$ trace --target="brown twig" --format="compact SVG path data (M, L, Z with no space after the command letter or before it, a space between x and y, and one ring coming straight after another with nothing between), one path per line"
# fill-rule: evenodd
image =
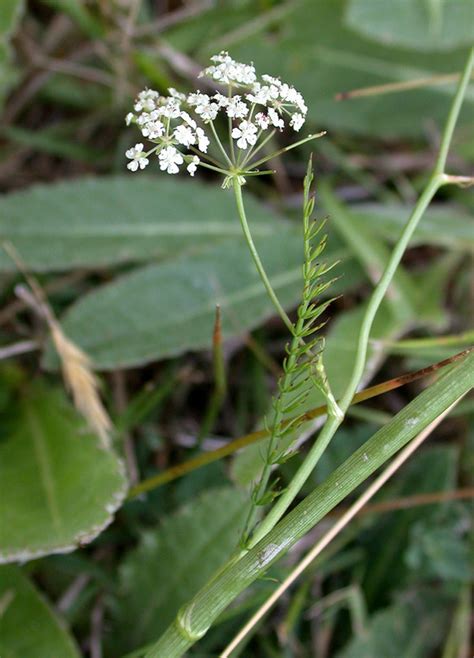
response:
M334 96L336 101L350 100L350 99L404 91L453 82L457 82L460 78L460 73L447 74L416 79L407 81L390 83L366 87L338 93Z
M411 507L423 506L459 500L468 500L474 498L474 487L464 488L452 491L445 491L420 494L374 503L363 508L359 514L361 516L384 513L413 508ZM341 516L347 511L346 508L340 508L334 512L334 516Z

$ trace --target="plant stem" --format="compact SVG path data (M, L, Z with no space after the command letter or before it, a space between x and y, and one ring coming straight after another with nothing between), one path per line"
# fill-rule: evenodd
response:
M242 436L211 452L204 452L184 462L171 467L160 473L144 480L130 489L127 499L132 499L147 492L185 475L190 472L234 453L241 449L264 439L268 437L268 432L263 429L255 432ZM463 359L471 350L464 350L456 355L415 372L405 374L393 379L383 382L360 391L353 397L352 404L354 405L385 393L433 374L438 370L452 364L456 361ZM306 423L327 413L327 405L322 405L302 414L298 419L298 423ZM293 423L294 418L288 420ZM170 380L173 385L175 380Z
M209 124L217 144L229 166L230 167L234 166L226 151L218 135L214 125L213 121L210 121Z
M239 216L243 232L257 269L263 282L269 296L283 321L291 334L294 335L294 326L287 314L280 303L272 287L259 256L252 237L248 223L243 202L241 186L236 177L233 177L233 187Z
M316 134L312 134L286 147L282 148L255 162L251 162L252 169L267 161L274 158L295 148L314 139L322 137L326 135L326 130Z
M254 627L264 616L289 587L298 579L301 574L331 542L363 508L366 504L398 470L404 463L418 448L449 413L461 398L459 398L431 423L415 438L409 443L351 506L344 514L323 536L290 573L279 586L254 614L221 654L219 658L229 658L231 654Z
M249 543L249 547L255 546L275 525L288 508L315 467L340 425L361 380L366 364L368 347L373 321L394 276L412 236L423 214L439 188L445 183L443 172L454 129L470 77L474 61L474 48L472 48L468 58L452 104L444 130L441 145L434 169L427 184L405 226L382 275L369 300L359 332L355 361L350 379L339 403L343 417L329 416L318 437L307 456L284 492L278 499L268 514L258 526Z
M190 602L181 608L175 621L146 655L146 658L179 658L196 642L205 635L212 623L239 594L264 573L329 512L377 470L383 464L421 432L451 405L474 386L474 354L470 353L460 364L455 366L433 385L425 390L353 454L278 524L259 544L249 551L239 560L234 560L216 574L196 595Z

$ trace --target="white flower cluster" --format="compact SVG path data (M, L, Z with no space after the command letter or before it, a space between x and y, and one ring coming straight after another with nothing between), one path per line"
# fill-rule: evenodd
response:
M134 104L134 112L130 112L126 118L127 125L134 123L138 126L143 136L156 145L145 153L142 142L125 152L130 161L127 166L132 171L145 168L149 163L149 156L156 153L162 170L172 174L178 173L180 165L186 163L188 172L193 176L199 163L204 164L211 139L224 155L226 160L222 167L236 166L237 162L234 154L234 142L239 150L248 152L242 157L244 162L250 164L252 155L263 141L268 139L266 131L283 130L287 124L296 131L300 130L305 121L307 108L302 95L291 86L269 75L263 75L258 79L254 66L234 61L226 51L211 58L213 64L199 74L213 80L219 87L213 95L197 91L184 95L171 88L168 96L161 96L158 92L147 89L140 93ZM230 149L225 149L213 123L219 115L226 117ZM211 130L207 133L205 127L209 125Z

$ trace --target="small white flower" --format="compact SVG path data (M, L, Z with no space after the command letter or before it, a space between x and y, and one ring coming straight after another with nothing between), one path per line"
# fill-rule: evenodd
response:
M263 130L269 129L268 128L270 124L270 120L269 117L265 114L261 112L256 114L254 119L257 126Z
M190 93L187 97L187 103L191 106L196 106L202 102L206 100L208 103L209 99L209 95L203 94L199 91L195 91L197 92Z
M281 131L284 127L284 122L275 109L271 108L268 108L268 115L273 126L280 129Z
M261 76L264 81L268 83L278 87L282 84L280 80L267 74L264 74Z
M191 145L195 144L196 140L195 135L189 126L183 124L177 127L174 132L174 137L178 143L187 147Z
M243 118L248 115L249 109L245 103L241 101L240 96L233 96L229 101L227 105L226 112L229 118Z
M180 101L174 98L168 98L165 103L161 108L161 115L171 119L175 118L179 118L181 113Z
M149 163L149 160L143 152L143 148L144 148L142 143L137 143L135 146L127 150L125 156L132 160L127 164L127 168L131 171L134 172L138 170L139 167L142 171Z
M152 90L146 89L139 93L137 100L134 106L135 111L139 112L143 110L148 111L152 111L156 106L159 96L159 92Z
M165 131L165 127L163 123L158 120L153 121L149 121L142 126L141 131L143 136L148 138L152 140L156 139L162 136Z
M172 146L168 146L161 151L158 156L161 170L164 171L166 170L168 174L176 174L180 171L178 165L183 164L183 156L176 148Z
M219 106L215 103L207 101L203 101L198 105L196 107L196 113L200 115L203 121L207 122L212 121L216 118L219 108Z
M218 92L212 97L219 107L219 108L226 107L228 106L231 99L228 97Z
M154 118L151 113L143 112L137 118L137 122L139 126L143 126L144 125L150 121L152 121Z
M198 141L198 148L201 152L206 153L210 142L209 138L206 135L203 129L199 127L196 130L196 137Z
M169 95L172 97L177 99L182 102L186 100L186 95L180 92L179 92L174 88L168 88Z
M237 140L237 146L242 149L247 149L249 145L255 145L257 138L257 130L256 126L252 123L248 121L242 121L239 125L239 127L234 128L232 131L232 137Z
M219 54L210 58L216 64L208 67L200 73L200 77L205 75L215 80L225 84L230 84L234 83L249 85L255 82L256 78L255 68L253 66L238 62L232 59L227 52L223 51Z
M193 156L192 160L191 161L187 166L187 170L191 176L192 177L194 177L195 171L196 173L197 166L200 162L200 160L198 156Z
M296 131L299 131L300 129L303 125L305 121L305 119L303 115L298 113L294 113L291 118L290 122L290 126Z
M194 176L198 165L206 162L205 155L210 145L210 139L206 131L206 124L215 120L219 114L225 118L229 128L232 142L236 141L237 149L250 150L262 137L264 132L274 128L282 130L287 123L296 131L300 130L305 121L307 110L303 97L294 87L269 74L257 77L254 65L237 62L226 51L211 57L211 65L201 73L216 82L214 90L207 93L198 90L186 95L173 88L168 88L168 95L162 97L157 91L146 89L139 93L134 104L134 110L126 115L126 125L137 124L144 138L154 142L154 146L146 153L141 143L126 152L131 161L127 166L132 172L146 167L150 153L157 152L160 169L176 175L184 162L190 176ZM233 150L228 158L232 157L234 167L238 168L239 160ZM199 153L202 161L192 153Z
M183 111L182 111L180 115L180 116L185 122L187 124L192 128L195 130L197 126L196 122L192 118L187 112Z

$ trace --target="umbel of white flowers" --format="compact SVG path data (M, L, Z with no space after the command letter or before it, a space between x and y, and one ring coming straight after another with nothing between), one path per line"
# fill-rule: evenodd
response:
M133 111L126 116L126 125L136 124L144 137L153 145L146 151L143 143L138 143L127 151L128 169L134 172L147 166L152 156L157 156L160 169L170 174L177 174L184 163L189 174L193 177L198 165L220 172L229 180L237 175L244 183L244 175L259 175L251 169L269 158L256 159L257 154L277 131L281 131L288 125L295 131L299 131L305 121L307 107L301 94L291 86L277 78L267 75L258 76L253 65L236 62L225 51L210 58L213 64L201 72L200 77L210 78L216 87L215 93L207 94L197 90L187 95L170 88L166 97L148 88L138 94ZM225 136L219 136L218 129L222 130L225 125ZM216 122L219 116L224 118L224 122ZM208 152L211 145L212 157Z

